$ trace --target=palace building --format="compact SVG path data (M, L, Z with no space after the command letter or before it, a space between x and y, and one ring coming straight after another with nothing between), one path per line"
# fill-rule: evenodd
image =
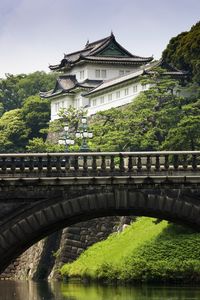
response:
M151 69L157 65L161 65L163 62L152 63L153 57L141 57L132 54L123 47L117 42L113 33L110 36L105 38L91 43L87 42L83 49L72 53L66 54L59 64L55 65L50 65L50 70L60 72L61 74L56 81L55 88L51 91L40 94L42 98L49 98L51 101L51 121L59 118L58 113L61 108L68 108L71 106L78 109L83 107L87 112L88 116L93 115L99 111L107 110L113 107L118 107L129 103L142 91L150 87L147 85L142 85L139 79L143 74L152 73ZM168 74L178 77L185 76L185 72L173 68L168 65Z

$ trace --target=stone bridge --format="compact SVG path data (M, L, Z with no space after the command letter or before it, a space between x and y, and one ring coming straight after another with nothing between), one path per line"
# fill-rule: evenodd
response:
M4 269L12 260L33 244L44 237L60 229L78 222L98 217L117 215L139 215L156 217L176 222L181 222L200 229L200 151L191 152L146 152L112 153L76 153L24 154L0 154L0 270Z

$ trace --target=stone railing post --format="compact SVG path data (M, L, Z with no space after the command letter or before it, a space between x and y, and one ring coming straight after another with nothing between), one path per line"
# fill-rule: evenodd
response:
M122 153L121 152L119 156L120 160L119 165L120 173L123 173L125 169L124 164L124 157Z
M140 171L142 170L142 163L141 156L138 156L137 161L137 171L141 172Z

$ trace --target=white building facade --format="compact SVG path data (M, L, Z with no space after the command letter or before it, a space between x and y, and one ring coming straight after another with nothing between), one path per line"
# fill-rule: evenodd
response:
M82 50L64 55L64 57L58 65L51 65L49 69L63 73L58 78L54 89L48 92L41 93L41 98L49 98L51 102L51 121L59 118L59 112L61 108L67 109L71 106L78 109L84 108L89 116L96 114L97 112L124 105L130 103L140 92L149 88L149 86L141 84L140 79L143 74L148 72L152 67L150 63L154 57L142 57L131 54L117 42L113 34L106 38L90 43L88 42ZM172 69L177 73L182 71Z

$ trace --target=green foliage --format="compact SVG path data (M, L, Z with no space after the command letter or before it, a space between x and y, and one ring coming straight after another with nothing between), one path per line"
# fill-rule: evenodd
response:
M21 110L22 115L26 124L27 128L30 128L30 132L29 137L31 139L35 137L43 137L47 136L40 130L43 129L43 130L48 128L48 124L50 117L50 104L49 100L43 99L42 99L38 96L31 96L25 100Z
M77 130L82 132L83 128L83 124L81 122L82 117L86 116L86 112L82 109L84 108L77 109L71 106L68 109L64 108L60 109L59 116L61 118L50 123L49 129L49 133L56 133L60 135L60 137L66 137L66 133L64 131L64 127L66 124L69 128L69 129L67 134L68 138L72 139L76 142L73 146L69 146L69 151L72 152L76 152L80 151L80 147L82 142L82 138L76 138L76 134ZM90 141L87 141L89 148L91 149ZM88 123L86 126L89 132L89 128Z
M200 145L200 100L196 99L192 100L192 98L189 98L187 102L189 102L181 107L181 117L177 118L177 123L175 127L170 128L166 139L164 143L163 144L163 149L176 150L198 150Z
M59 114L58 114L61 119L62 126L64 126L64 123L67 123L70 128L71 133L72 132L76 132L78 129L80 122L81 118L87 113L82 109L84 108L77 109L71 106L67 109L63 108L60 109Z
M37 153L41 153L52 152L50 153L57 152L65 152L65 146L52 143L48 141L44 141L43 138L34 138L31 140L29 140L27 147L26 145L26 149L28 152Z
M98 243L92 246L82 254L75 262L63 266L61 270L62 274L69 277L87 277L96 280L110 281L137 282L199 282L200 276L200 235L191 229L176 225L169 224L165 221L155 223L154 219L141 217L122 233L111 235L107 240Z
M50 117L50 104L48 100L41 100L39 96L34 96L40 92L38 91L43 91L52 88L57 74L47 74L43 72L37 72L27 75L23 74L15 76L7 73L7 78L0 81L0 140L1 152L19 152L24 151L29 139L33 139L35 137L41 137L45 138L47 135L48 124ZM53 148L53 146L49 146L46 148Z
M57 119L55 120L50 122L49 125L48 132L52 134L61 132L63 128L64 125L62 119Z
M13 109L22 107L24 100L30 96L38 94L41 91L45 91L53 88L57 74L54 73L48 74L38 71L31 74L25 75L27 74L22 74L15 76L11 74L6 74L6 79L0 80L0 102L6 112L7 111Z
M191 72L194 81L198 83L199 85L200 79L200 53L199 49L200 41L200 23L199 21L196 25L192 26L191 30L188 32L184 32L173 38L172 38L164 51L162 56L165 61L172 64L177 67L184 70Z
M20 109L15 109L5 113L4 114L0 119L0 146L1 152L11 152L22 151L25 145L28 138L29 132L30 132L28 128L27 128L22 116L21 111Z
M127 131L126 123L124 119L124 114L123 114L121 109L114 109L115 108L102 112L100 112L96 114L91 122L91 128L93 132L94 137L92 140L92 147L94 150L109 151L122 150L124 146L126 143L126 129Z
M32 96L27 99L21 109L10 110L10 111L4 113L0 120L0 135L1 139L0 142L1 148L1 152L22 152L24 151L29 139L31 139L36 136L41 137L46 137L46 134L40 131L48 127L48 123L50 115L49 102L46 100L42 100L37 96ZM40 146L35 148L39 149L45 149ZM47 144L48 148L53 148L53 144L51 147Z
M172 150L193 150L198 149L200 141L200 124L199 120L200 111L198 93L193 93L191 97L189 92L185 89L185 96L179 96L179 85L177 81L167 78L160 77L159 72L158 75L148 79L143 79L152 83L152 88L142 93L130 104L123 108L111 109L97 114L91 122L91 127L95 136L92 141L92 147L94 150L109 151L131 151Z
M167 222L162 222L155 226L152 219L145 218L141 218L131 226L121 233L115 233L109 236L107 240L95 244L87 250L81 254L78 260L71 264L64 265L61 271L62 274L66 274L69 276L82 276L84 277L86 273L88 277L95 278L99 276L100 272L104 273L104 271L100 269L102 265L108 264L115 265L116 268L120 268L121 263L124 258L129 256L136 249L143 244L145 244L148 240L152 239L157 235L163 231L161 230L167 226Z

